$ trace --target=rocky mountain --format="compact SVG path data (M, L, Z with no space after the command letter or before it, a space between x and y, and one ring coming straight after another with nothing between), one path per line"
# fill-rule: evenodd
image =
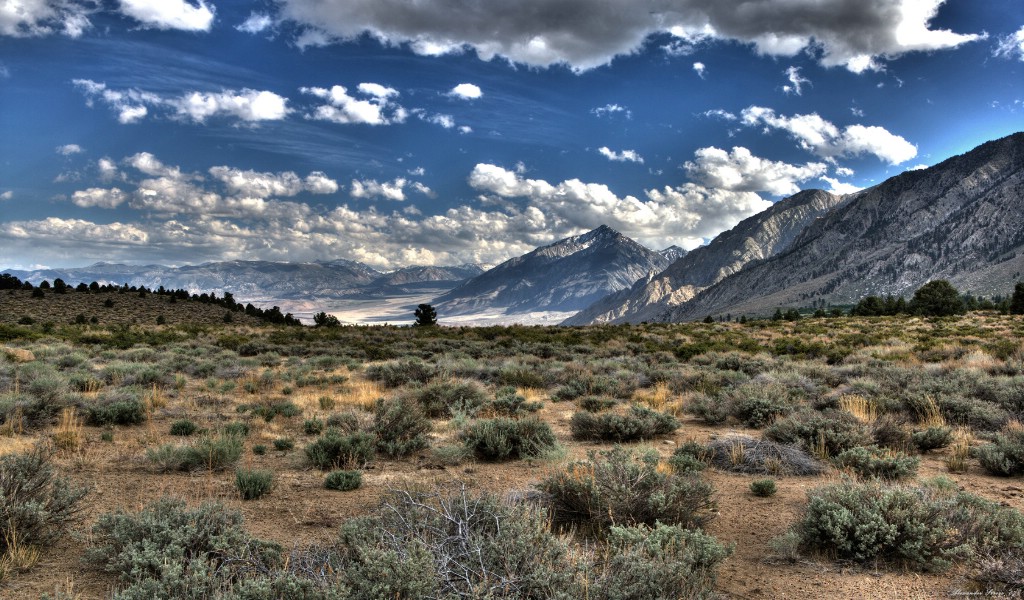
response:
M659 251L659 254L667 260L670 264L681 258L687 254L687 250L675 245L669 247Z
M847 200L843 197L819 190L811 190L798 193L775 204L770 208L741 222L732 229L719 235L707 245L691 251L672 263L665 271L637 282L631 288L619 291L601 299L564 322L567 326L597 323L641 322L653 319L671 307L687 302L700 292L756 261L760 261L785 251L792 245L802 231L817 219Z
M962 290L980 294L1008 293L1024 268L1024 132L993 141L927 169L905 172L858 194L806 228L783 252L735 273L682 304L662 312L656 319L675 321L699 319L707 315L766 313L783 306L810 306L816 302L851 303L868 294L892 294L910 296L916 288L932 279L945 278Z
M436 299L434 303L440 316L493 313L518 314L545 311L575 311L612 292L631 286L634 282L668 266L668 261L662 255L643 246L606 226L602 226L585 234L568 238L507 261L489 270Z

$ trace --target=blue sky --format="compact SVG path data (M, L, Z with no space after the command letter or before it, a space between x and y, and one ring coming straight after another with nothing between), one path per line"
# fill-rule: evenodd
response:
M354 259L382 269L418 264L494 263L605 223L653 248L697 246L798 189L819 188L848 193L1022 129L1024 121L1024 4L1017 0L643 0L279 0L256 2L161 0L0 0L0 268L85 265L97 261L187 264L230 259L305 260Z

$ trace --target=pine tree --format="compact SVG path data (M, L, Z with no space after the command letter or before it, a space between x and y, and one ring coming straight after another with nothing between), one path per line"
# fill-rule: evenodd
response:
M437 323L437 316L436 311L431 304L420 304L414 313L416 318L415 325L418 326L435 326Z
M1020 315L1024 315L1024 282L1018 281L1015 286L1014 292L1010 301L1010 305L1009 310L1010 314Z

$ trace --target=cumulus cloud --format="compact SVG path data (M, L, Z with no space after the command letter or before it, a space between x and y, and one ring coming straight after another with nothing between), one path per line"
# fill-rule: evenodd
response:
M405 191L407 187L421 194L431 197L435 196L434 191L421 182L410 181L403 177L399 177L391 182L379 182L375 179L357 180L351 180L350 195L354 198L362 199L377 198L394 201L403 201L407 199Z
M215 14L214 8L203 0L196 0L197 6L185 0L120 0L120 13L139 21L144 27L164 30L207 31L211 29Z
M304 191L316 194L328 194L337 192L339 188L337 182L329 178L323 172L312 172L304 180L293 172L272 173L238 169L225 166L216 166L209 169L209 173L224 184L229 193L245 197L260 198L294 196Z
M601 147L597 151L609 160L619 162L631 162L643 164L645 159L634 150L624 150L620 152L615 152L607 147Z
M979 34L963 34L929 27L944 0L832 0L780 2L776 0L665 0L639 10L633 0L609 0L597 3L574 0L524 0L514 3L493 2L468 4L466 0L425 0L411 4L405 0L353 0L345 2L325 2L321 0L281 0L281 16L306 29L299 37L307 44L311 39L323 44L356 40L365 33L388 45L406 45L417 54L432 56L473 51L484 61L499 57L515 63L541 67L562 64L580 72L610 63L616 57L638 52L653 34L669 34L675 40L665 47L674 54L683 54L700 41L711 39L736 41L752 45L759 54L790 57L811 48L824 66L843 66L855 72L881 68L883 61L910 52L953 48L983 37Z
M701 62L694 62L692 66L693 69L701 79L705 78L706 69L706 65Z
M1024 26L1014 33L1005 36L998 39L996 47L994 51L995 56L1024 61Z
M291 111L287 105L287 99L272 92L248 89L213 92L190 91L176 97L163 97L157 94L135 89L117 90L109 88L105 83L84 79L75 79L72 83L86 95L87 105L91 106L97 100L105 104L117 113L119 122L125 124L138 122L150 114L150 108L170 111L171 117L203 124L209 117L220 116L232 117L250 123L284 119Z
M849 183L841 182L836 178L825 176L819 178L829 184L829 192L840 195L849 194L861 191L863 188L854 185Z
M734 147L730 152L714 147L705 147L695 151L694 160L685 163L684 168L689 176L696 182L709 188L731 191L746 192L766 192L773 195L790 195L800 191L798 183L820 177L827 172L827 164L810 162L803 165L796 165L764 159L753 155L746 147Z
M2 201L11 200L14 196L13 191L9 190L7 190L1 193L0 194L0 201Z
M120 223L98 224L78 219L65 219L54 217L44 219L36 221L10 222L3 224L0 229L5 235L15 239L36 240L45 243L55 242L74 249L79 243L98 244L108 247L127 246L144 246L150 239L146 231L135 225Z
M802 95L802 91L803 85L810 83L810 80L800 75L800 67L790 66L784 71L790 84L782 86L783 92L789 94Z
M451 129L455 127L456 123L454 119L451 115L443 114L430 114L422 109L414 109L410 111L420 119L426 122L438 125L446 129Z
M254 35L270 29L273 25L273 20L270 15L262 13L252 12L248 18L243 22L235 27L236 30Z
M68 156L80 153L84 150L77 144L67 144L56 147L56 152L64 156Z
M103 157L97 161L97 167L99 171L101 179L106 182L122 177L122 174L113 160L107 157Z
M398 95L398 91L376 83L360 83L356 91L364 97L362 99L348 94L348 89L340 85L334 85L329 89L317 87L300 87L301 92L324 100L328 103L316 107L313 112L306 115L307 119L323 120L341 124L389 125L393 123L403 123L409 114L402 106L390 99Z
M868 154L894 165L910 160L917 155L917 148L905 139L877 126L851 125L841 130L835 125L814 113L789 117L777 114L771 109L752 105L741 112L742 122L749 126L763 126L766 130L777 129L787 132L803 148L822 158L831 159L838 157Z
M123 191L118 188L112 188L108 189L100 188L90 188L88 189L74 192L71 199L74 204L80 207L96 207L110 209L115 208L127 200L127 196Z
M95 7L95 2L68 0L6 0L0 4L0 35L15 37L34 37L48 35L59 32L69 37L76 38L92 26L88 15Z
M483 94L481 88L474 84L470 83L460 83L453 88L449 93L451 96L463 99L476 99L481 98Z

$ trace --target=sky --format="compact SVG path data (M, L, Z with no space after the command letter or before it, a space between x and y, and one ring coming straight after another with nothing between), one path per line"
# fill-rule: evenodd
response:
M0 0L0 268L75 267L100 261L177 265L226 260L358 260L383 271L410 265L495 264L544 244L606 224L652 248L694 248L802 188L851 193L908 170L930 166L982 143L1024 129L1024 2L1017 0L280 0Z

